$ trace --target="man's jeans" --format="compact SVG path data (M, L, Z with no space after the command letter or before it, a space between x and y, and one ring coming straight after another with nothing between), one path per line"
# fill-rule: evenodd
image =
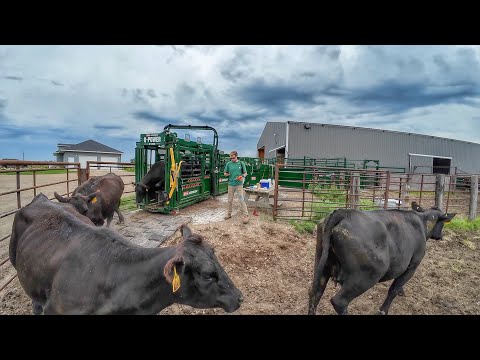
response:
M244 216L248 216L248 212L245 200L243 185L233 186L229 185L228 188L228 211L227 213L229 217L230 215L231 217L234 194L236 191L241 205L241 210Z

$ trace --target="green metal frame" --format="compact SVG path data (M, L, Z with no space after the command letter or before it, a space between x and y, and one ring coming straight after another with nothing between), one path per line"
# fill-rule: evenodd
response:
M173 125L166 125L163 132L152 134L141 134L140 141L136 143L135 162L135 178L138 183L148 171L150 165L161 160L165 161L165 193L166 201L159 201L159 193L153 200L146 196L143 203L140 207L151 212L170 213L174 211L204 200L212 196L219 195L228 191L227 187L220 186L227 182L220 167L220 154L218 150L218 135L215 129L209 126ZM197 130L206 130L214 132L213 144L203 144L178 138L177 133L170 131L174 129ZM183 169L181 164L186 164Z

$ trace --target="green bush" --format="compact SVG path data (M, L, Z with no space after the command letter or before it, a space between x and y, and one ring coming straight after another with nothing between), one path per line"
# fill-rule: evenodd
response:
M311 221L303 221L291 220L289 223L294 226L295 230L299 233L308 233L313 234L317 226L317 222Z
M309 188L313 193L315 195L316 201L311 203L310 207L312 220L317 221L327 216L335 210L344 206L346 195L346 191L339 188L334 184L310 184ZM360 199L358 208L362 210L373 210L378 209L378 206L369 199Z
M480 217L477 217L475 220L471 221L466 218L468 217L456 215L451 221L445 224L445 228L451 229L454 230L459 230L476 231L480 230Z

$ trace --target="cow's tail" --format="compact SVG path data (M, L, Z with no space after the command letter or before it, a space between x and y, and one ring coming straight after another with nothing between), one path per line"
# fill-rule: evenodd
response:
M341 211L337 210L331 214L323 224L320 223L317 228L317 239L314 270L314 276L309 296L309 314L315 314L316 307L323 293L322 286L324 287L326 284L320 284L325 268L327 261L330 248L332 230L340 221L344 219L344 215Z

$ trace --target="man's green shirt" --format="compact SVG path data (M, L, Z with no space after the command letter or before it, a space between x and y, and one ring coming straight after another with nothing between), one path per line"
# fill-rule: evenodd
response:
M228 182L230 186L235 186L242 185L243 183L243 179L241 180L236 180L236 178L244 173L246 173L246 168L242 161L239 160L236 162L229 161L225 166L224 172L228 172L229 173Z

